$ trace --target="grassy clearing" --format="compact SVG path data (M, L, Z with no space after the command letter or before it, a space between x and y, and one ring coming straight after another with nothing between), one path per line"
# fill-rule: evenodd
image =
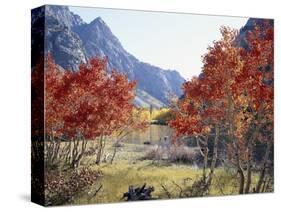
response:
M93 169L102 171L103 175L97 183L96 185L86 192L82 193L75 198L73 202L75 204L100 203L111 202L120 202L124 192L128 191L128 185L140 186L145 183L150 186L154 186L155 190L152 194L154 198L166 199L167 195L161 186L161 184L165 186L173 196L171 197L178 197L180 190L174 183L178 184L183 188L192 184L192 182L200 177L202 173L202 170L185 165L167 163L163 162L158 162L150 160L140 160L146 151L152 147L141 144L124 143L119 149L113 164L103 163L101 165L97 166L90 162ZM211 196L220 195L237 194L237 180L235 171L218 168L215 173L216 175L213 181L210 193ZM113 152L112 142L108 142L106 146L106 152ZM101 184L102 188L94 198L90 198L89 196L94 193ZM82 165L86 161L91 161L91 158L86 158L82 163ZM256 179L255 177L252 183L255 183ZM185 180L188 178L193 180Z
M161 187L161 183L170 188L172 181L182 184L185 178L189 177L190 178L195 179L200 176L201 172L202 171L194 169L182 165L178 165L164 166L160 165L156 166L152 161L140 161L135 164L131 164L126 161L118 161L118 163L111 165L102 165L98 168L103 172L104 175L98 183L103 185L103 189L94 199L90 200L91 203L114 202L118 202L122 197L123 193L127 191L129 185L140 186L146 183L150 186L154 186L155 190L153 193L153 197L158 198L167 198ZM82 195L73 202L75 203L89 203L87 196ZM176 193L177 191L171 188L171 192ZM95 188L91 191L94 192Z
M95 187L91 188L91 193L94 193L100 184L104 185L102 189L95 198L91 199L88 198L88 194L83 194L79 196L74 200L74 204L100 203L111 202L117 202L121 201L123 193L127 191L129 185L140 186L146 183L150 186L154 186L155 190L152 194L154 198L166 199L167 195L161 186L161 184L167 188L173 197L178 197L180 190L174 183L178 184L183 188L191 184L196 179L201 176L201 172L202 170L182 165L156 165L151 161L145 160L147 161L141 161L136 164L131 164L126 161L118 161L118 163L111 165L102 165L98 168L103 172L104 175ZM210 196L225 195L232 195L237 194L237 180L233 172L218 168L216 171L216 177L214 178L213 185L210 192ZM191 178L191 181L186 181L187 178Z

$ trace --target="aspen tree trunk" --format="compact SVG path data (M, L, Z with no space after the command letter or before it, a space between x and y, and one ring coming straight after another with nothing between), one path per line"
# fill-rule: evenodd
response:
M110 164L113 164L113 160L114 161L117 150L117 147L115 147L113 153L111 160L110 159Z
M250 190L250 188L252 181L252 156L253 146L252 141L249 141L248 148L247 169L247 179L245 187L245 193L248 194Z
M78 140L74 140L74 144L72 153L72 157L71 168L76 168L78 167L83 156L85 152L87 144L87 139L86 141L83 137L82 141L77 139ZM81 149L79 149L80 143L81 145Z
M243 194L244 192L245 177L244 174L240 161L240 153L238 145L236 139L234 135L234 107L232 98L229 93L231 92L229 90L228 93L227 99L228 103L228 121L230 126L229 127L230 133L229 133L231 141L232 141L235 152L235 158L234 158L236 163L237 173L239 176L239 194Z
M207 182L208 187L209 186L211 185L214 174L215 167L217 160L218 154L217 150L218 151L219 132L219 127L216 123L215 128L215 137L213 149L212 158L211 164L210 171Z
M253 145L256 139L257 139L258 133L260 129L260 127L257 127L249 141L248 145L247 168L247 181L245 187L245 192L246 194L250 192L250 189L252 181L252 173L253 157Z
M204 147L204 154L203 152L204 156L204 162L203 173L203 177L205 183L206 181L207 175L206 174L208 163L208 148L206 147Z
M270 153L272 146L272 142L269 142L267 145L266 152L264 157L262 169L259 176L259 180L257 184L256 189L255 189L257 193L260 193L261 192L261 188L265 177L266 171L266 170L268 163Z
M204 146L202 146L201 147L200 142L198 137L196 137L197 145L200 149L200 154L202 155L203 159L203 172L202 172L204 183L206 180L206 173L208 162L208 152L207 143L208 139L206 137L204 140Z
M101 160L102 153L103 143L103 135L101 135L99 141L98 147L98 151L96 160L96 164L99 165Z
M235 147L236 151L235 153L235 157L237 169L237 172L239 176L239 194L243 194L244 192L245 177L244 174L243 170L241 166L240 159L239 147L236 144Z
M252 181L252 175L253 157L253 147L254 143L256 140L258 136L259 132L261 128L262 127L260 123L261 119L261 116L262 106L261 106L258 111L258 115L257 122L258 120L258 125L255 129L249 140L248 144L247 169L247 181L245 187L245 192L246 194L250 192L250 189Z
M237 173L239 176L239 194L243 194L244 192L245 177L244 174L243 169L241 165L240 158L240 153L238 145L234 135L233 124L231 119L230 124L230 138L233 144L234 149L235 153L235 158L234 158L236 163Z
M235 153L235 158L234 158L236 163L237 173L239 177L239 191L238 189L239 194L243 194L244 192L245 177L243 169L241 165L240 158L240 154L239 147L236 140L234 135L233 124L234 123L230 122L230 138L233 144L234 149Z

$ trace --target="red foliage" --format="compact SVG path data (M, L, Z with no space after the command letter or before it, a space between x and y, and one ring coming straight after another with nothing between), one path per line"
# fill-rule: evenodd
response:
M61 71L49 56L46 61L45 80L45 129L47 134L65 135L69 138L73 138L77 136L82 136L87 139L92 139L100 135L110 134L117 129L128 120L133 108L132 102L134 98L134 94L135 82L129 82L126 76L121 74L114 70L109 74L107 70L107 61L103 59L94 58L86 64L82 64L77 72L67 71Z
M185 83L183 87L184 91L184 99L178 101L177 105L174 111L176 119L169 123L175 130L178 135L189 135L206 134L215 123L223 124L227 128L231 126L233 135L240 143L242 138L249 129L251 127L264 123L273 122L273 28L266 20L261 27L257 27L246 36L248 47L246 50L237 46L236 41L238 32L225 27L221 28L222 39L215 42L213 46L208 48L208 52L203 58L204 66L202 76L193 78L191 81Z

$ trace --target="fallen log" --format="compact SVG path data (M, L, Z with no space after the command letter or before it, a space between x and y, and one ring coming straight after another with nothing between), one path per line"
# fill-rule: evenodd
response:
M147 200L151 200L153 199L151 195L151 194L154 190L154 187L152 186L150 186L146 188L146 182L143 186L134 188L131 184L130 187L129 185L128 192L124 193L122 198L121 199L121 200L125 199L126 201L130 201Z

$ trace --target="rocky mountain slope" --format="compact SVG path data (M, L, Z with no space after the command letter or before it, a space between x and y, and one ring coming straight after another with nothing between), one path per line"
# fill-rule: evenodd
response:
M172 94L178 96L182 95L181 86L184 80L176 70L164 70L160 68L141 61L125 50L120 42L100 16L88 24L83 21L81 17L71 12L68 7L62 6L53 6L49 5L37 10L37 15L33 14L33 20L32 24L35 24L37 19L44 15L45 21L45 53L51 53L57 64L67 70L77 70L80 63L85 63L88 59L96 56L107 57L109 62L109 69L115 69L127 75L129 79L137 81L137 87L135 105L146 107L151 104L155 107L159 107L167 105ZM32 42L32 48L39 44Z

